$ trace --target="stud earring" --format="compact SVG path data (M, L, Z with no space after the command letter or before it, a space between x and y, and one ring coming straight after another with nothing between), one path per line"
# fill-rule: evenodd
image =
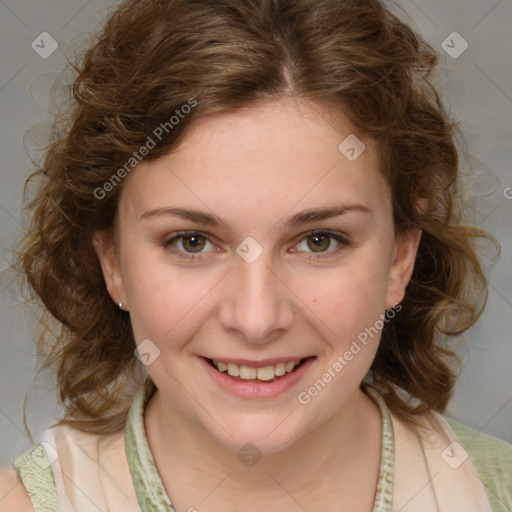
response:
M123 310L123 303L121 302L119 302L118 305L121 310Z

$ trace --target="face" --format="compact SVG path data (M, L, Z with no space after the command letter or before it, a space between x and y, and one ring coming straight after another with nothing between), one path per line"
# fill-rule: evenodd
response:
M129 312L137 345L144 341L147 368L169 410L188 419L215 438L222 446L237 450L250 440L264 453L281 450L356 404L362 394L358 387L370 367L378 346L385 310L400 302L411 274L420 234L415 231L395 238L389 187L379 172L376 149L372 141L360 137L366 148L355 161L351 151L343 153L338 146L353 132L347 121L330 123L325 112L299 100L282 99L251 110L204 117L192 125L187 137L176 151L155 161L141 162L124 182L118 208L118 242L116 247L100 232L94 240L109 292L116 303L121 301ZM292 361L303 361L293 371L285 372L293 366ZM217 370L208 360L222 363Z

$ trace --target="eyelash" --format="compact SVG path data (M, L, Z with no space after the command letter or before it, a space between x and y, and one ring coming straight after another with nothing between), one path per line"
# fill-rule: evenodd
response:
M347 238L338 233L327 230L315 230L304 233L298 243L302 242L303 240L315 235L327 235L336 241L341 244L338 248L318 253L309 253L314 255L312 256L307 256L308 259L317 260L337 255L341 251L350 244ZM167 249L176 241L188 235L198 235L204 238L208 241L212 243L210 238L207 234L200 231L182 231L167 239L162 242L162 246ZM196 260L203 259L205 253L184 253L180 251L171 251L180 258L183 258L189 260Z

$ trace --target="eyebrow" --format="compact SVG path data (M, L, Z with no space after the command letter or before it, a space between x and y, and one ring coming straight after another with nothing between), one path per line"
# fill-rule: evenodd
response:
M371 209L361 204L341 204L337 203L323 208L316 208L308 209L293 215L285 221L285 227L295 227L304 224L330 219L351 212L370 213ZM216 215L210 213L192 209L173 207L163 207L146 211L139 219L150 219L150 218L171 216L189 220L195 223L213 227L221 227L228 231L233 231L226 222Z

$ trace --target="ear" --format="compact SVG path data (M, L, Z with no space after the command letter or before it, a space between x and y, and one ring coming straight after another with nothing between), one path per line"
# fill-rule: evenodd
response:
M386 308L389 309L402 301L405 295L405 289L412 275L422 232L420 228L415 228L398 236L395 245L393 262L390 269L386 302Z
M118 258L112 238L111 234L104 231L98 231L93 234L92 241L94 248L99 260L108 292L111 297L116 304L122 302L124 311L127 309L124 286Z

